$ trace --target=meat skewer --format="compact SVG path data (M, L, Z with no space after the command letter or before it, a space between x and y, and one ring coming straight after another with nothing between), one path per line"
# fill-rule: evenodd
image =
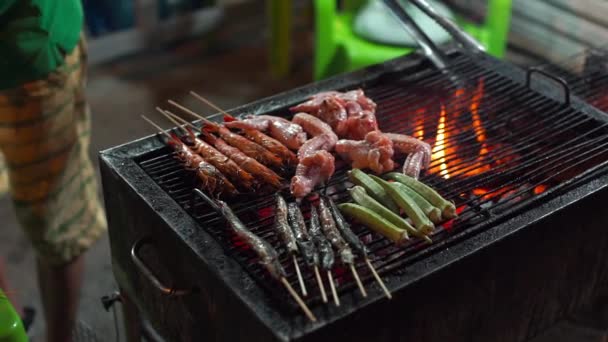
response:
M310 229L309 228L310 233L319 253L321 264L321 268L327 271L329 279L332 279L331 270L334 264L334 254L331 245L323 234L322 231L317 210L314 206L311 206ZM339 300L332 286L332 292L334 295L334 300L337 306L339 305ZM323 290L322 294L324 298L324 302L327 302L327 298Z
M365 139L360 141L348 140L340 140L336 143L335 150L344 159L351 162L352 168L359 169L370 168L375 174L381 174L393 170L395 165L392 159L394 152L392 141L384 134L378 131L373 131L365 134Z
M322 197L319 203L319 211L321 222L321 226L325 235L331 243L338 251L341 260L343 264L348 265L356 281L360 291L363 297L367 297L366 291L354 266L354 257L352 250L348 244L340 234L333 218L333 216L326 198Z
M274 227L286 248L289 255L291 255L303 296L307 296L307 292L305 284L303 280L299 266L297 262L296 255L299 252L296 239L291 227L290 226L288 220L288 209L287 204L284 199L280 194L276 194L276 201L275 218Z
M307 133L313 137L301 146L298 152L299 163L295 175L291 181L291 192L297 198L303 198L313 190L315 186L329 179L333 174L335 170L335 159L329 152L333 149L337 141L337 137L330 126L318 118L305 113L298 113L293 117L293 122L299 124Z
M191 148L204 158L207 161L218 169L223 174L229 178L232 182L240 184L245 190L250 190L253 188L255 179L250 173L244 170L228 157L217 150L213 147L197 137L190 127L185 128L178 122L165 111L158 107L156 109L179 128L185 132L193 142L194 144Z
M372 273L375 279L384 292L387 298L391 299L392 295L380 277L369 259L367 246L366 247L352 230L349 224L342 214L333 200L327 196L326 199L329 205L337 226L344 238L357 253L362 257L363 257L366 264Z
M315 322L317 319L286 279L286 273L279 261L277 251L267 242L250 231L226 203L220 200L214 201L202 192L195 189L195 192L202 198L212 207L221 214L223 218L227 221L232 232L249 245L259 258L260 262L266 269L273 278L281 282L296 301L310 321Z
M221 125L211 121L203 117L189 109L169 99L168 103L205 122L202 129L214 133L216 133L229 144L240 149L242 152L263 164L275 168L281 168L284 162L276 155L265 148L250 140L244 137L232 132L227 128Z
M216 168L202 157L190 149L187 145L182 142L178 136L168 133L158 125L148 118L142 115L142 118L169 138L168 143L176 151L177 157L184 165L189 170L193 170L201 183L202 188L206 190L210 193L220 197L221 194L234 195L238 192L232 183Z
M237 148L228 144L220 138L216 137L208 132L202 131L203 139L215 147L219 151L225 154L242 168L253 175L260 178L265 182L276 188L280 188L281 184L282 178L274 172L254 159L246 155ZM193 129L198 129L193 124L167 110L163 111L178 121L188 126Z
M392 141L395 154L409 154L403 166L403 173L417 179L421 169L428 168L431 160L432 151L430 145L423 141L407 135L391 133L385 133L383 134Z
M294 232L298 246L299 246L306 264L314 269L315 274L322 297L324 303L327 303L327 298L324 286L318 270L319 258L314 241L308 231L307 232L305 221L300 209L296 203L289 203L288 208L288 220Z

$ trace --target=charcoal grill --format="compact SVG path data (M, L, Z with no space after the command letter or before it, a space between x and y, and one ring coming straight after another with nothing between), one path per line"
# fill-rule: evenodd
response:
M415 54L300 88L230 110L234 114L266 114L289 116L287 108L323 90L362 88L378 105L377 114L381 130L415 135L433 145L434 162L421 179L458 204L460 218L445 225L432 236L434 244L414 241L400 248L357 224L354 229L372 251L372 261L395 297L388 301L362 265L358 267L370 296L362 298L348 274L337 271L341 307L321 304L311 275L302 264L311 294L306 301L320 321L310 324L279 285L269 278L247 250L235 245L220 218L192 195L193 182L158 136L150 136L101 152L100 160L110 233L114 275L122 290L169 341L238 340L282 341L393 340L437 341L452 340L524 340L535 335L575 309L584 307L606 294L608 235L604 231L608 221L607 202L608 116L570 93L566 83L540 70L524 71L485 55L472 56L453 50L446 54L450 62L449 73L437 71L423 55ZM238 198L229 203L250 229L273 244L280 251L289 274L288 279L297 289L295 274L272 229L272 194ZM345 167L341 167L323 190L338 202L347 201Z

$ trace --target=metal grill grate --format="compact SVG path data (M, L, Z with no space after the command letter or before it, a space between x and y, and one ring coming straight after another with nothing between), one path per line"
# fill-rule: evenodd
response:
M359 226L352 227L370 249L374 265L380 272L403 272L408 264L491 225L498 220L505 219L524 207L555 193L566 184L577 180L584 171L605 166L608 156L608 128L606 124L543 96L476 64L467 57L459 56L453 60L451 71L460 77L457 83L445 73L429 69L406 73L386 74L361 86L378 105L377 112L380 127L383 131L409 134L422 138L434 147L436 157L422 179L449 199L455 201L460 211L460 217L443 225L433 235L433 246L414 239L407 246L396 247L386 239ZM210 233L220 241L228 254L238 260L248 272L282 302L284 293L255 262L255 257L230 236L218 216L203 204L194 200L191 191L195 184L192 178L173 157L169 148L148 153L138 162L142 168ZM274 199L272 195L246 197L232 202L231 206L251 230L274 245L281 254L283 264L289 272L288 280L295 286L297 281L291 263L272 228ZM336 173L324 190L338 202L348 201L346 190L349 186L344 165L337 165ZM340 296L352 291L356 288L348 272L335 269ZM307 298L310 306L321 303L312 274L302 263L303 275L313 294ZM360 260L357 268L367 286L372 286L371 276ZM276 115L289 115L288 109L272 112Z

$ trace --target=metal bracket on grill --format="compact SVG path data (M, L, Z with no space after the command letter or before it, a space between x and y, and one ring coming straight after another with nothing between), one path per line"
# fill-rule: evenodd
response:
M562 101L566 106L570 106L571 100L570 92L571 94L570 88L567 82L562 78L551 74L541 69L536 67L532 67L527 70L526 75L526 87L530 88L531 85L532 75L536 73L540 74L549 79L557 83L562 86L563 92L564 97Z
M131 258L134 263L139 269L142 274L162 293L170 297L175 297L182 296L193 293L193 289L178 289L166 286L159 280L145 264L138 255L138 252L144 244L152 244L152 239L149 237L145 237L136 241L133 245L131 249Z

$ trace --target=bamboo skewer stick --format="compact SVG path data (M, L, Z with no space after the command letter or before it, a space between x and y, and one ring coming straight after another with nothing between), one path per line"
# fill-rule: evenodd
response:
M195 117L208 123L210 123L217 124L210 121L210 120L196 113L188 108L184 106L179 104L172 100L168 100L168 103L174 106L191 115Z
M226 116L232 117L232 115L231 115L224 110L222 109L218 106L214 104L213 103L202 96L193 91L190 91L190 94L194 96L196 98L206 104L212 108L225 115Z
M156 110L162 114L179 128L182 132L187 133L188 133L186 129L183 127L187 125L182 123L181 124L174 118L170 115L169 115L168 111L164 110L159 107L156 107Z
M336 306L340 306L340 303L336 288L334 284L333 277L331 271L332 270L327 270L327 275L329 280L330 286L335 304Z
M301 289L303 296L305 297L307 296L307 292L305 284L300 270L299 266L297 262L296 255L294 254L292 254L293 261L294 267L296 271L297 276Z
M142 118L154 127L159 130L159 133L161 133L165 135L170 139L175 139L169 134L168 134L166 130L165 130L157 124L150 119L143 115L141 115Z
M322 299L324 303L327 303L328 301L325 288L321 277L319 271L318 266L314 265L314 270L317 281L321 294Z
M358 273L355 268L353 264L350 264L350 268L353 275L355 279L361 293L363 297L367 297L367 293L361 281Z
M372 273L374 277L384 292L386 296L388 299L392 299L392 295L378 274L376 270L372 264L371 263L368 257L365 257L365 261L367 265Z
M298 304L310 321L314 322L318 321L314 315L305 303L289 283L285 277L281 277L281 281L293 298Z

